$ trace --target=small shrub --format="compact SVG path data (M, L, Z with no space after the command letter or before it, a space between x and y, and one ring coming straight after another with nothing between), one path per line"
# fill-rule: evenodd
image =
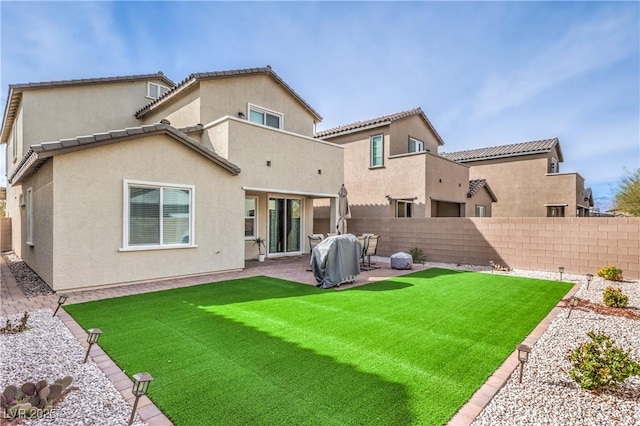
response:
M596 271L597 275L607 280L616 281L622 281L623 279L622 273L623 271L619 268L613 265L609 265L601 268Z
M415 247L410 250L409 253L412 257L412 259L413 263L422 263L425 261L425 257L423 251L419 248Z
M28 329L27 323L29 316L28 312L25 312L19 323L14 325L10 319L6 319L5 327L0 327L0 334L16 334L24 331Z
M614 341L603 332L590 331L586 335L592 340L580 344L567 355L567 359L573 365L569 372L570 377L577 382L581 388L598 392L607 389L617 389L628 377L640 375L640 364L632 359L630 349L625 350L616 346Z
M621 288L615 288L607 285L603 292L603 299L606 306L612 307L623 308L627 306L628 300L628 296L623 293Z
M19 387L11 385L6 387L0 396L0 400L2 411L2 415L5 419L26 418L40 418L52 412L54 405L71 389L67 389L73 379L70 375L56 381L49 385L44 379L36 383L28 382Z

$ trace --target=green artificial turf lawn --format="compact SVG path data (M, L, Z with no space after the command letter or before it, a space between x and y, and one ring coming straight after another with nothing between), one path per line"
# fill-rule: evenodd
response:
M569 290L572 284L489 274L430 269L342 291L323 290L307 285L262 276L65 306L66 310L85 328L99 327L104 331L99 344L129 376L146 370L156 379L150 386L150 397L176 425L433 425L446 423Z

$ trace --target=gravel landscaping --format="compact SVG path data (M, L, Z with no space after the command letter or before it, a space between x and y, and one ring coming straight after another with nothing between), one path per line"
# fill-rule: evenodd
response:
M568 308L560 313L534 347L525 368L522 383L518 382L518 369L475 421L472 425L554 425L559 424L578 425L640 425L640 377L632 377L625 382L620 390L596 394L581 389L568 375L570 364L565 359L568 352L580 343L588 340L586 333L590 331L605 331L621 347L631 349L633 358L640 361L640 281L628 281L617 284L629 298L629 307L625 311L635 318L611 315L615 310L604 310L604 314L595 312L586 304L580 304L567 319ZM131 411L129 405L93 361L82 364L85 351L59 319L51 316L52 310L31 312L28 331L14 335L0 335L0 363L2 370L0 386L3 390L9 384L20 385L26 381L53 380L69 375L74 377L70 392L56 405L54 414L48 418L23 421L25 425L49 425L53 424L78 425L126 425ZM564 274L563 280L584 284L575 296L599 305L603 305L602 294L605 287L612 284L596 276L587 291L584 275ZM558 273L518 270L494 273L554 280L560 278ZM487 267L438 263L426 263L425 268L434 267L489 272ZM27 288L33 289L39 287L37 274L16 274L16 280ZM13 320L18 321L22 314L8 316ZM386 258L374 258L375 261L388 262ZM3 315L0 319L3 326L7 317Z
M28 265L13 252L6 252L2 254L2 256L7 264L18 285L25 295L28 298L53 294L54 292Z

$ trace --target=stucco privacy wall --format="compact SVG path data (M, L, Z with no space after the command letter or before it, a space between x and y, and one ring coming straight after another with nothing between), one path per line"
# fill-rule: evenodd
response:
M243 233L244 196L238 176L234 176L202 156L165 135L154 135L147 137L60 155L53 158L55 169L54 177L56 218L53 257L54 273L53 281L47 281L55 290L96 286L244 268L244 244L240 237ZM167 249L123 252L123 179L173 184L195 185L195 248Z
M640 279L640 218L416 218L412 219L382 218L356 218L348 221L348 231L353 234L374 233L381 235L377 253L384 256L418 247L424 251L428 261L485 265L492 261L514 268L538 270L557 271L558 266L564 266L567 273L595 273L597 268L608 265L615 265L621 268L625 277L632 279ZM327 224L317 220L314 224L314 229L324 229Z

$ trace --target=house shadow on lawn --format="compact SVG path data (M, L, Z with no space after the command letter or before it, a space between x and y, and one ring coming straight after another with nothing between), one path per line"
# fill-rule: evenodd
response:
M153 302L144 299L146 295L138 295L68 306L68 310L83 327L99 325L104 333L99 345L126 372L148 371L155 379L149 391L150 399L177 425L335 425L358 424L402 425L417 424L410 406L410 397L404 386L340 361L333 355L327 355L266 330L247 324L243 319L246 310L242 307L229 305L264 299L294 297L324 293L312 287L297 284L301 291L291 294L292 283L271 286L270 295L249 297L236 282L230 282L171 290L156 294ZM328 353L339 351L339 347L327 348ZM297 335L295 340L307 342L302 335ZM144 335L144 346L140 346L140 337ZM316 340L315 347L325 349ZM274 326L267 318L268 328Z

